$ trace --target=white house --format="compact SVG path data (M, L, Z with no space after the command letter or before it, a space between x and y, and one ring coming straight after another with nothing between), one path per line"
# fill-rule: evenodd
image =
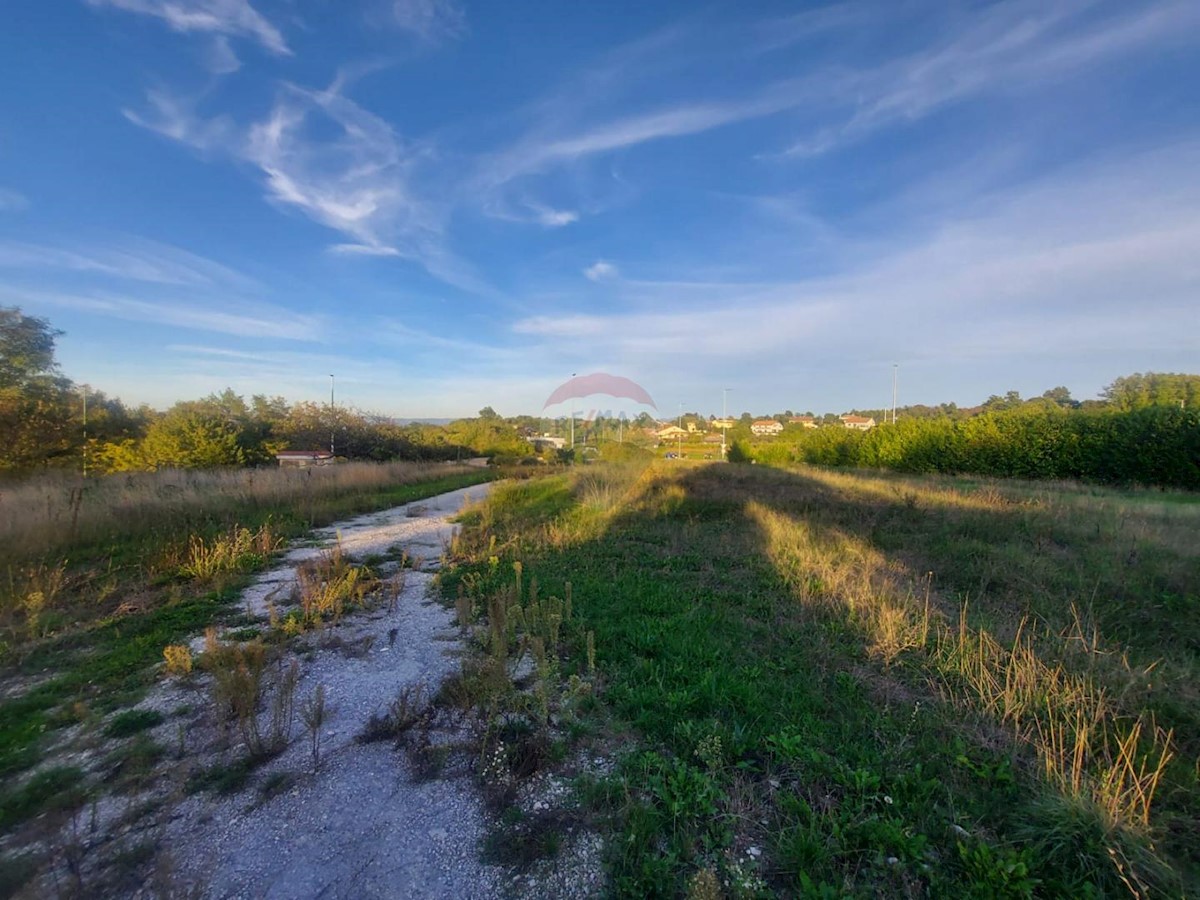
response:
M751 426L752 433L759 436L772 435L779 435L783 430L783 424L773 419L761 419L753 422Z
M854 415L842 415L840 417L845 427L857 430L865 431L875 427L876 423L873 417L865 417Z

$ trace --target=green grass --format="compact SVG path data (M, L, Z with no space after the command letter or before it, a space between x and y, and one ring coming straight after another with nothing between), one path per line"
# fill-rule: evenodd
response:
M0 779L9 780L38 763L60 729L71 724L98 722L104 714L139 701L153 681L165 646L182 642L215 622L237 620L236 600L253 575L252 570L230 573L217 584L180 581L172 568L155 562L194 536L213 537L238 524L254 530L268 523L277 537L298 538L314 528L362 512L390 507L488 480L492 475L484 470L429 476L426 480L322 496L300 506L264 505L231 497L219 515L189 515L185 509L168 528L113 537L102 543L79 542L65 549L70 555L68 584L57 598L56 617L62 624L35 640L22 640L18 630L8 630L8 652L0 652L0 680L11 683L33 678L35 685L0 703ZM122 736L128 728L150 727L132 711L117 717L108 726L111 736ZM135 609L121 608L123 598L137 598ZM102 585L117 586L100 598L94 592ZM257 561L260 568L270 563L266 558Z
M1127 893L1131 885L1171 895L1197 887L1196 836L1200 831L1196 759L1200 752L1196 658L1200 618L1191 614L1200 579L1190 516L1165 515L1118 492L1029 485L672 463L630 471L599 492L582 472L504 487L469 515L462 550L468 560L443 578L451 595L461 585L483 597L504 587L517 559L546 596L573 587L575 612L594 633L608 729L636 733L639 747L624 758L614 782L586 792L611 829L609 868L615 893L624 896L679 896L706 869L749 897L760 891L781 896L1073 896ZM1018 710L1005 694L970 693L944 642L956 635L964 600L970 605L964 628L1003 649L1019 636L1032 655L1017 675L1042 678L1039 698ZM1172 751L1145 825L1127 813L1115 821L1089 797L1111 800L1092 781L1111 764L1113 735L1139 721L1146 725L1135 753L1152 767L1167 727ZM1036 728L1064 727L1066 712L1103 690L1097 708L1107 732L1091 732L1078 791L1050 776ZM933 624L919 630L927 597Z
M83 786L84 773L78 767L57 767L41 771L19 788L0 794L0 829L8 829L39 813L70 809L82 805L86 799L86 792Z
M129 737L156 726L164 720L163 714L155 710L131 709L119 713L110 720L104 731L107 736L120 738Z

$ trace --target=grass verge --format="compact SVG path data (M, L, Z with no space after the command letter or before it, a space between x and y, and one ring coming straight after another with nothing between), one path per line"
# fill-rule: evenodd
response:
M623 896L676 896L715 889L727 896L1077 896L1094 895L1177 896L1198 889L1196 836L1200 831L1200 701L1195 692L1199 618L1180 614L1196 607L1200 570L1192 534L1200 506L1185 494L1152 505L1139 495L1070 486L678 463L623 470L596 468L499 488L466 518L460 563L443 581L493 618L505 608L488 600L506 591L516 562L550 596L572 589L578 620L568 658L584 660L581 635L592 632L608 731L637 735L614 775L585 788L593 809L609 823L611 885Z

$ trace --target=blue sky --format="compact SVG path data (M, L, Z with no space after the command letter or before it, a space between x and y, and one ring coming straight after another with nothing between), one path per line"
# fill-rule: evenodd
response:
M1082 399L1131 371L1197 371L1200 312L1200 6L1196 1L774 4L467 2L460 0L59 0L9 5L0 17L0 302L46 317L66 332L58 352L66 374L128 400L161 406L221 389L322 400L335 372L340 401L399 416L536 412L555 386L575 372L610 371L644 384L665 416L684 408L719 413L723 387L733 411L842 410L886 405L896 362L902 402L976 404L995 391L1034 394L1063 383ZM584 406L622 407L600 396Z

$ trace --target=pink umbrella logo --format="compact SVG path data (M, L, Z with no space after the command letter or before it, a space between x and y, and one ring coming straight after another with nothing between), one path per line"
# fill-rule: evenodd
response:
M635 382L627 378L603 373L594 373L587 375L574 377L556 388L543 405L543 410L550 406L565 400L585 397L596 394L604 394L609 396L629 399L658 409L647 391Z

